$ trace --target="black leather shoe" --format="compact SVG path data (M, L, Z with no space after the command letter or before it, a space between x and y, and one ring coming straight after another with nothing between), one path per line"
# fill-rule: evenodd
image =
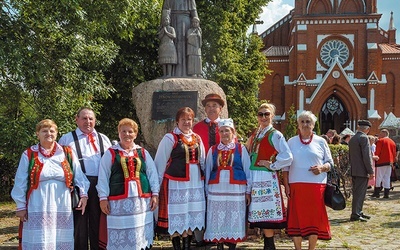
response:
M360 216L358 217L350 217L350 221L354 221L367 222L367 219Z
M361 213L363 214L359 215L363 218L367 219L371 219L371 216Z

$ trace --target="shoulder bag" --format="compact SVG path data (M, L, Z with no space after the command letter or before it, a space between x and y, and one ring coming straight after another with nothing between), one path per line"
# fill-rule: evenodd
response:
M341 210L345 209L346 205L346 201L344 196L340 190L340 181L339 177L338 177L334 166L332 166L330 172L328 172L328 178L325 191L324 196L325 205L329 207L334 210Z

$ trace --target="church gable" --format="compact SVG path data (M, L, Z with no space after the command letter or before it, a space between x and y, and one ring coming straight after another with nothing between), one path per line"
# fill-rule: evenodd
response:
M366 104L367 102L366 98L361 97L358 92L353 85L346 73L341 66L338 59L330 68L326 73L321 82L318 86L314 91L311 96L307 101L308 104L312 104L314 100L318 97L322 100L328 97L324 95L331 95L328 93L336 92L339 90L341 90L347 98L346 99L352 100L359 104ZM322 94L327 93L329 94Z

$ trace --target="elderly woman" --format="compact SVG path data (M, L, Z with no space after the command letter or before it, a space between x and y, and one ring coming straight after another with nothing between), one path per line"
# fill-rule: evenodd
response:
M251 157L251 164L250 168L251 172L252 180L251 203L249 207L249 213L248 218L251 228L257 227L262 229L264 236L264 249L275 249L274 234L274 229L282 229L286 227L286 211L283 200L279 175L278 171L285 167L290 165L292 161L292 155L284 137L281 132L273 128L272 122L276 109L274 105L270 103L262 103L258 109L257 117L258 119L258 128L249 139L246 145Z
M136 139L138 131L138 124L129 118L123 118L118 125L119 143L113 146L106 151L100 162L98 183L96 187L100 198L100 207L103 213L107 215L107 249L150 249L153 242L154 230L154 220L153 212L158 205L159 184L157 171L154 162L147 150L135 144L134 140Z
M190 249L192 233L196 228L200 230L205 226L205 206L204 179L204 168L205 152L203 144L199 136L192 132L192 128L195 115L193 110L187 106L178 110L176 117L176 121L177 125L172 132L165 135L159 144L155 159L161 184L160 197L160 206L158 216L158 231L170 233L174 249L181 249L180 238L182 235L183 249Z
M333 160L326 140L313 133L313 129L317 120L316 116L309 111L304 111L297 118L299 134L289 139L288 144L293 155L293 161L290 167L286 168L283 173L286 193L288 197L288 220L287 233L293 240L296 249L301 250L302 237L308 237L309 245L310 250L315 249L318 239L327 240L331 240L330 228L326 208L324 202L324 194L327 178L327 173L333 165Z
M207 226L204 238L209 241L217 242L217 249L223 249L224 241L229 247L229 249L236 249L236 243L245 240L246 234L246 205L250 204L251 179L250 174L250 159L245 147L235 141L235 131L232 119L222 119L218 122L219 134L221 139L220 143L211 147L208 152L206 162L206 184L207 206Z
M71 191L74 185L79 187L81 197L77 209L84 213L87 202L87 192L90 184L81 170L77 157L73 156L70 148L60 146L56 141L58 128L54 121L46 119L39 122L36 126L36 135L39 139L39 143L30 147L24 151L21 157L15 178L15 182L11 195L17 205L17 210L16 214L20 219L20 233L22 228L22 242L20 246L24 249L74 249L73 224L73 214L71 200Z

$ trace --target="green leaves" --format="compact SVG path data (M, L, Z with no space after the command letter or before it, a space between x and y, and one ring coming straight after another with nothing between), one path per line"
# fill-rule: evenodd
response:
M248 27L253 24L255 20L261 12L261 7L265 5L268 1L251 1L236 0L232 1L197 1L198 10L203 31L203 50L205 64L204 69L207 78L216 82L223 88L227 96L229 112L229 116L233 118L236 124L239 135L246 137L253 128L257 125L256 118L256 110L258 107L258 87L267 72L266 70L265 57L260 51L262 47L262 43L259 37L247 34Z

